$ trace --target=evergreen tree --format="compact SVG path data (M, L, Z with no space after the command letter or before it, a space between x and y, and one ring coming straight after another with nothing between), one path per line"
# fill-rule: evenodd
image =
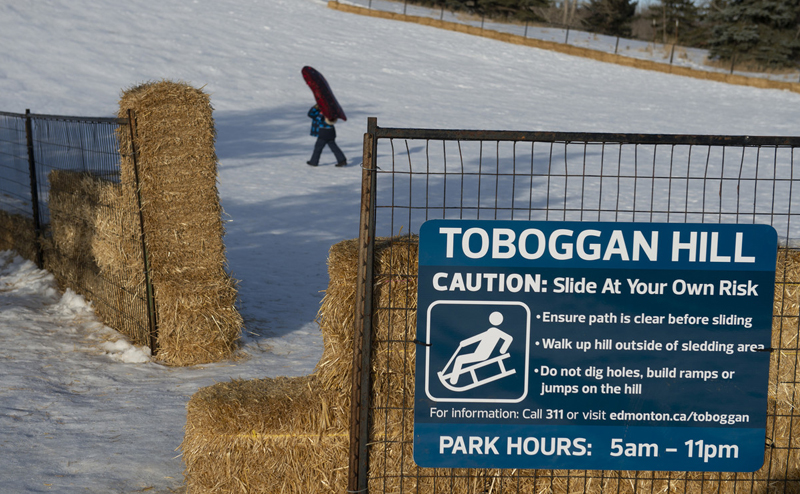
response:
M660 39L662 43L677 42L686 45L693 45L692 35L699 25L700 15L698 8L692 0L662 0L651 6L648 12L647 17L654 21L654 27L656 31L656 37Z
M506 11L509 17L524 21L542 21L544 20L537 12L543 9L549 8L550 0L505 0L504 2ZM503 0L492 0L499 3Z
M446 9L466 11L476 15L484 16L488 18L507 19L530 20L542 20L536 13L536 8L547 7L549 4L549 0L438 0L438 5L443 5Z
M590 31L613 36L631 37L631 24L635 14L637 2L632 0L592 0L583 8L586 15L583 21L586 26Z
M713 25L709 42L710 56L722 60L729 60L735 56L737 61L751 61L763 67L791 67L800 61L800 3L796 0L729 0L724 2L717 1L709 16L709 22Z

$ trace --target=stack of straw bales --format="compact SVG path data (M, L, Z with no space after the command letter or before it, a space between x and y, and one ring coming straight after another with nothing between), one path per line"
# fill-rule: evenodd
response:
M188 405L185 437L181 447L186 467L186 480L191 493L342 493L347 489L354 311L358 254L357 241L347 240L334 245L330 250L328 265L330 281L318 315L324 343L323 354L312 376L222 383L202 389L192 397ZM378 240L375 265L378 273L392 259L394 239ZM379 288L376 293L383 304L384 290ZM413 261L416 266L416 252Z
M373 381L370 440L369 492L394 492L484 494L488 492L622 494L638 492L675 493L714 493L796 491L800 474L800 449L795 449L800 435L800 419L794 412L800 405L800 393L796 393L798 334L798 295L800 284L800 253L782 248L777 266L773 347L785 350L773 352L770 377L767 434L774 439L767 449L764 467L755 473L647 472L620 471L427 469L416 466L412 457L417 273L417 243L413 236L376 241L373 341L371 367ZM356 241L350 240L332 246L329 259L329 284L318 318L324 339L324 353L312 377L222 383L199 391L189 403L183 451L190 493L231 492L340 493L346 490L348 416L350 399L355 291L358 253Z
M217 187L217 160L214 147L215 133L209 97L201 91L183 83L162 81L147 83L127 90L121 98L119 116L127 119L129 109L135 113L138 176L145 236L155 295L158 328L157 357L168 365L189 365L217 361L230 355L240 334L242 321L235 307L236 283L226 272L226 259L222 238L224 233ZM123 152L121 179L123 184L136 184L132 154ZM131 149L127 132L119 132L121 150Z
M234 305L236 297L235 281L226 273L221 212L216 185L216 163L213 120L208 96L186 85L166 81L146 84L127 91L120 102L120 117L127 118L129 109L136 114L138 184L128 129L123 127L118 133L122 158L119 184L87 173L53 170L48 174L51 236L45 241L45 267L54 274L62 288L69 287L93 301L99 317L108 325L126 334L137 344L151 344L148 324L144 259L137 192L141 195L141 210L155 296L158 332L155 344L158 359L168 365L189 365L217 361L231 355L243 323Z

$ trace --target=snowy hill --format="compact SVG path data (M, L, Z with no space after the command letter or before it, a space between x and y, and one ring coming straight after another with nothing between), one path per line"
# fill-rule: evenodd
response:
M189 2L50 0L43 2L5 2L0 7L0 106L1 111L94 116L113 116L121 89L151 80L181 80L208 91L215 109L220 165L219 188L228 218L226 242L231 270L240 281L241 310L248 333L240 360L186 369L166 368L145 360L142 351L128 347L119 335L97 324L81 298L56 293L51 277L4 253L0 259L0 373L5 377L0 384L0 492L174 492L182 485L182 463L175 450L182 439L186 402L199 387L234 378L308 374L321 354L321 340L314 319L327 279L325 259L331 244L356 235L362 137L368 116L376 116L381 126L524 130L787 135L797 134L800 95L782 91L760 90L630 69L431 28L334 12L318 0L226 0ZM352 163L345 169L333 167L334 158L326 149L319 169L305 166L313 145L306 112L314 101L299 72L303 65L313 65L327 77L349 117L337 127L339 144Z

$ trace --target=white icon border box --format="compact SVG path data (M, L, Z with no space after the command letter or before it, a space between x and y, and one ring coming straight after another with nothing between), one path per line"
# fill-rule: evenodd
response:
M530 335L531 325L531 312L529 307L525 303L517 301L483 301L461 300L439 300L430 304L427 311L426 324L425 379L425 393L432 402L449 403L520 403L527 397L529 380ZM526 312L526 332L523 393L519 398L509 399L475 398L438 398L433 396L430 391L429 387L431 372L430 373L431 323L431 312L434 307L441 304L458 305L498 305L521 306Z

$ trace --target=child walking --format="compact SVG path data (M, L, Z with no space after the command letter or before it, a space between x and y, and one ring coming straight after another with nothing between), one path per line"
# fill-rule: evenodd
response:
M311 157L307 164L311 166L318 166L321 153L326 144L335 155L337 162L335 166L340 167L346 166L347 162L344 154L335 142L336 134L334 124L336 120L332 121L323 116L318 105L315 105L309 110L308 115L312 120L310 135L318 137Z

